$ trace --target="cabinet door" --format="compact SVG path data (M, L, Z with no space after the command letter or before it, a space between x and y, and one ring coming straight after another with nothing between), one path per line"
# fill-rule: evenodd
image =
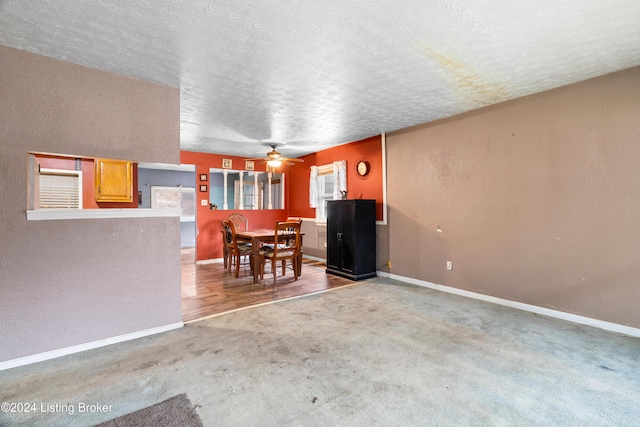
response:
M327 207L327 268L335 270L339 270L342 268L341 257L341 246L339 238L339 234L342 226L341 211L341 206L337 203L332 203L330 200Z
M342 215L342 225L340 237L341 243L341 255L342 271L350 274L354 274L354 266L356 255L355 239L356 231L356 204L353 202L343 204Z
M107 159L95 159L95 193L97 202L131 202L133 199L133 191L132 162L126 161Z

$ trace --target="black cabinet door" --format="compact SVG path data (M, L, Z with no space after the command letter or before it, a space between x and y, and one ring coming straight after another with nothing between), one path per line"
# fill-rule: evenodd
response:
M341 257L341 252L339 234L342 227L342 216L340 206L328 202L327 211L327 268L335 270L339 270L342 268Z
M341 210L342 218L342 226L340 231L339 238L341 245L341 270L349 274L354 274L354 265L356 256L355 237L356 228L355 219L356 207L355 203L344 203Z

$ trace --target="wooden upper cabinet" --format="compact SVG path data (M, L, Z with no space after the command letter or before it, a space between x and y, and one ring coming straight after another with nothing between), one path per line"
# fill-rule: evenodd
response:
M99 158L95 160L95 193L97 202L132 202L133 198L133 164L129 161L106 159Z

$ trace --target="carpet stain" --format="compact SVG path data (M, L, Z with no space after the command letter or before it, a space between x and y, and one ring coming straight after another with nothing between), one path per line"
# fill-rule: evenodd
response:
M160 362L156 361L151 361L140 365L139 365L137 369L135 370L144 370L154 366L158 366Z
M169 362L168 361L168 365L173 365L182 360L184 358L181 356L179 357L174 359Z

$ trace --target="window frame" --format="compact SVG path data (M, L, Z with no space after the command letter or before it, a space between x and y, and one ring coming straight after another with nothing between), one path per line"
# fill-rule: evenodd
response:
M326 206L328 200L334 200L333 188L330 193L325 192L325 176L333 176L334 172L334 168L333 164L328 164L317 167L317 182L316 182L318 198L318 205L315 209L316 211L316 222L322 223L326 223L327 219L327 210ZM334 179L333 186L337 184Z

